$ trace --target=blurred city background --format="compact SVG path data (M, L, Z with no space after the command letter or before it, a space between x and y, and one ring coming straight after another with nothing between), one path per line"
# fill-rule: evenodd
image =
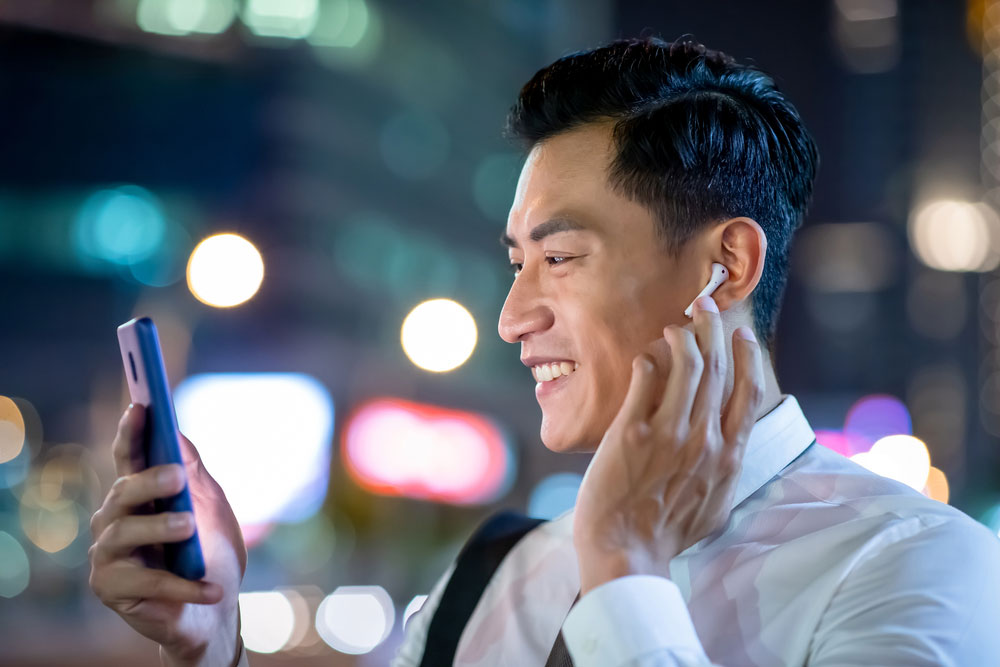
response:
M797 240L775 358L782 389L798 396L822 443L1000 529L1000 74L1000 8L991 0L795 0L710 4L634 0L0 0L0 663L7 665L155 665L156 649L99 602L88 588L89 519L114 479L109 446L127 396L114 327L135 316L150 315L158 326L180 423L233 503L251 550L241 600L244 639L255 665L385 665L401 641L404 624L478 522L502 506L550 518L571 507L588 457L553 455L541 445L533 379L494 329L510 278L499 238L522 157L500 135L503 118L523 82L557 56L623 36L687 34L771 72L799 109L819 143L822 161L813 207Z

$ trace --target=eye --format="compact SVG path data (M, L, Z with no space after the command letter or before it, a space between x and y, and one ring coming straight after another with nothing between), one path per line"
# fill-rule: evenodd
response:
M554 256L552 257L546 257L546 261L551 265L555 265L560 264L565 262L568 258L560 256Z
M516 276L523 268L523 264L519 263L510 263L508 266L509 271Z

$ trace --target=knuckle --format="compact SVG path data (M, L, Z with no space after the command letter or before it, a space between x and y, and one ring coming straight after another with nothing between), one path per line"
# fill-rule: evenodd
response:
M96 540L100 536L101 530L101 526L103 519L103 509L99 509L94 512L90 519L89 524L92 538Z
M149 586L151 597L162 598L168 597L171 591L170 581L164 576L154 576L150 579Z
M102 535L102 542L106 545L115 545L120 543L123 539L125 530L121 519L116 519L107 526Z
M129 476L120 476L115 481L109 490L107 498L107 503L110 505L117 505L121 504L131 484Z
M721 356L713 352L708 355L705 361L706 363L706 372L710 373L713 377L718 378L724 374L725 368L725 364Z

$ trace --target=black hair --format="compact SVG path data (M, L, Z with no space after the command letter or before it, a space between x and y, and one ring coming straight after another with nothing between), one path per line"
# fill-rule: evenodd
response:
M816 145L796 110L766 73L685 37L670 43L656 37L619 40L598 48L567 55L537 72L523 87L507 118L506 133L528 150L543 140L591 122L614 121L613 137L617 153L608 171L609 183L614 190L647 207L658 219L658 236L675 255L700 228L742 215L754 219L763 229L769 243L761 280L752 296L754 328L765 344L771 346L787 277L789 248L792 234L800 226L809 203L819 159Z

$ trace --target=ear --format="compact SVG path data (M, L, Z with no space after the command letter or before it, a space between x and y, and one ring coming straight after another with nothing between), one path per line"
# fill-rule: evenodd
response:
M717 290L714 296L720 310L726 310L747 299L757 286L761 278L767 250L767 239L760 225L753 219L746 217L735 217L727 220L715 227L711 235L713 243L713 253L719 262L727 267L729 274L727 281Z

